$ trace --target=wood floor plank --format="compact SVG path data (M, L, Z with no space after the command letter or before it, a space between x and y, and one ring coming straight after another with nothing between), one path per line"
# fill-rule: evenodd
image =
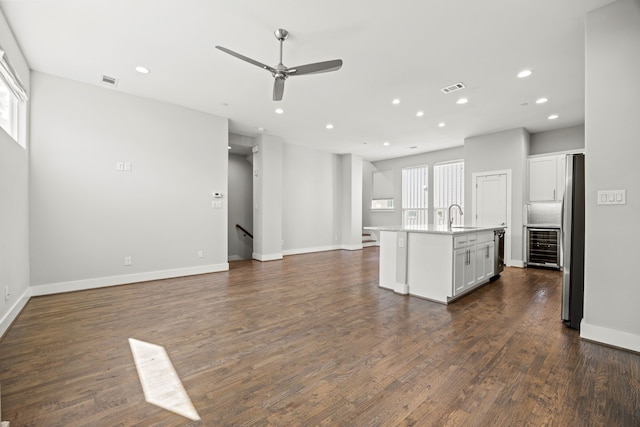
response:
M3 416L14 426L261 426L265 425L316 426L402 425L407 426L583 425L640 426L640 355L580 340L578 332L564 327L559 320L561 274L557 271L507 268L498 280L447 306L378 288L378 248L372 247L359 251L338 251L291 256L275 262L237 261L225 272L32 298L0 344L0 374ZM128 342L129 337L163 346L202 421L191 421L145 401Z

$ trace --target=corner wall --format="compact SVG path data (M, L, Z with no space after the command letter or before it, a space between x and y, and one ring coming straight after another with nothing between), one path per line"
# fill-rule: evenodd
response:
M640 92L640 0L619 0L587 14L586 35L586 234L584 316L581 327L581 337L588 339L640 352L640 286L637 273L640 200L640 169L637 162L640 157L640 103L637 96ZM627 205L597 205L597 190L627 189ZM625 90L612 90L611 82Z
M227 194L228 126L226 119L177 106L124 94L111 90L34 72L32 76L31 183L30 189L31 213L31 281L33 294L42 294L217 271L227 270L227 198L220 209L212 208L212 191ZM129 162L132 166L131 171L116 171L116 162ZM124 257L132 257L132 265L124 266Z
M30 297L29 258L29 245L28 160L29 139L27 134L26 150L0 129L0 337L2 337ZM4 16L0 10L0 44L14 67L28 94L31 93L29 67L14 37ZM10 294L9 299L5 301L5 287L8 287Z

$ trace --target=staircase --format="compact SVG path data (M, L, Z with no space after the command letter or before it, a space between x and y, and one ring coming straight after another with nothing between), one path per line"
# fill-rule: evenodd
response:
M374 231L368 230L363 230L362 237L362 246L365 247L375 246L379 246L378 238Z

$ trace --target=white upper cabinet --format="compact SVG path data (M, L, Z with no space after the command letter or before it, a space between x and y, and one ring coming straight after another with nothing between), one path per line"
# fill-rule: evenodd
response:
M558 201L562 200L564 188L565 155L538 157L529 159L529 202L554 201Z

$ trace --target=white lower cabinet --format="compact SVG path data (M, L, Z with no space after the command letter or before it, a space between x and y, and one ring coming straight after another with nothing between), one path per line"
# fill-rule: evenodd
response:
M494 242L490 242L486 243L480 243L477 245L476 262L476 280L479 282L493 277L495 266L495 252L494 250L495 246Z
M493 232L487 233L480 233L454 237L453 284L453 296L456 296L490 279L494 274L495 251L494 251Z
M454 241L454 246L459 248L454 250L454 285L453 296L457 295L472 287L476 282L476 252L477 252L475 235L468 235L467 240L462 245L458 242Z

